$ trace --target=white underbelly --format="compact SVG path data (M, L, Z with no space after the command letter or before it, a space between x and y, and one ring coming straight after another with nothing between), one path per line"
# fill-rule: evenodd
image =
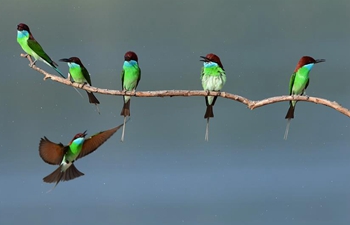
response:
M206 90L213 91L220 91L223 86L223 80L221 76L204 76L202 80L202 86L207 88L204 89Z

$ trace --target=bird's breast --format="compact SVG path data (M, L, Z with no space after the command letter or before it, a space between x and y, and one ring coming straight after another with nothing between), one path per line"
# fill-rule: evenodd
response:
M208 76L204 75L202 79L202 85L205 90L216 91L220 91L223 86L224 82L222 76Z

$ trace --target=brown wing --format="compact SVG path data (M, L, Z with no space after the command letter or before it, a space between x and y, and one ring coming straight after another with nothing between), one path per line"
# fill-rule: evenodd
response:
M39 154L40 156L46 163L54 165L59 165L61 162L65 153L65 146L61 143L57 144L52 142L45 137L43 138L41 138L39 145Z
M78 159L83 157L93 152L107 140L119 129L124 125L122 124L114 128L104 131L102 131L94 135L89 138L85 139L82 149L80 153L77 158Z

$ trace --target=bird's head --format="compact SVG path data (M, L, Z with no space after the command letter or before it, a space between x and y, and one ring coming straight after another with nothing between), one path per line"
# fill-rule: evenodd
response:
M79 67L84 67L84 66L81 61L78 57L72 57L68 58L64 58L59 60L59 61L68 63L69 68L70 67L75 64L81 66Z
M223 69L224 69L220 59L218 56L212 53L210 53L205 56L199 56L203 59L199 60L205 62L203 63L208 63L213 62L217 64L218 64L218 66L222 68Z
M313 65L318 63L325 62L325 59L315 59L309 56L303 56L299 61L294 72L298 71L301 67L307 66L310 70L313 66Z
M86 134L87 130L82 133L79 133L75 135L69 144L69 145L75 141L77 141L82 142L85 138L87 134L87 132Z
M17 25L17 30L20 31L26 31L30 33L30 29L29 29L28 25L24 24L25 23L21 23Z
M131 51L127 51L129 52L126 52L124 56L124 60L127 61L133 60L137 62L138 62L138 57L135 52Z

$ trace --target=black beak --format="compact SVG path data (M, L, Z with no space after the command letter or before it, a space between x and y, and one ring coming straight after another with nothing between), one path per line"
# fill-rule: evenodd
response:
M315 63L319 63L327 61L324 59L317 59L316 58Z
M66 58L61 59L59 61L63 62L68 62L66 63L71 62L71 60Z
M200 61L206 62L211 61L206 57L204 56L200 56L200 58L202 58Z
M87 134L86 132L88 131L86 129L83 133L84 138Z

